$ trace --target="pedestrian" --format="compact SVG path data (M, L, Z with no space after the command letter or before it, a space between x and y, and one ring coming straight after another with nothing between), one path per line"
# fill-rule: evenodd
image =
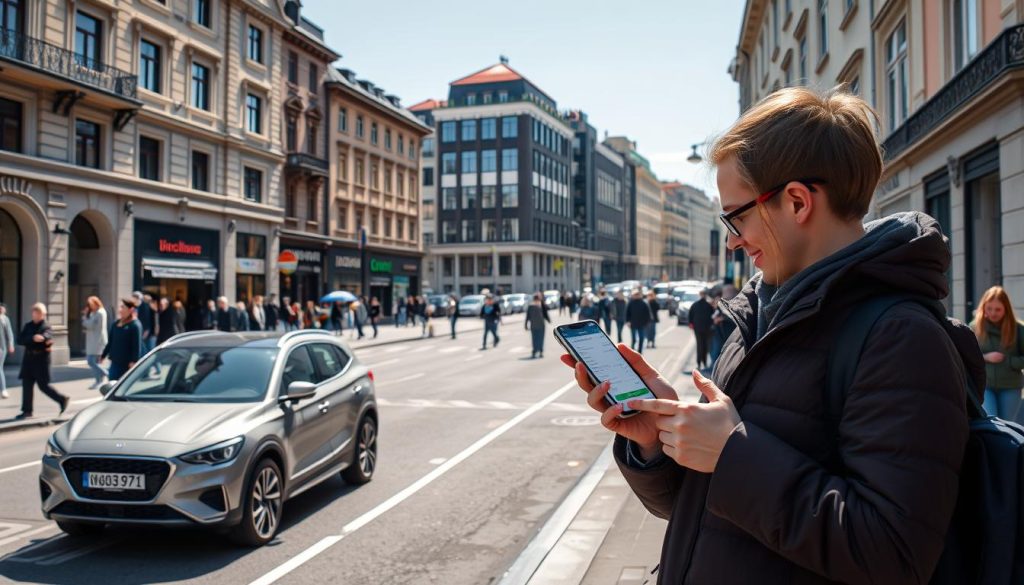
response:
M380 302L377 297L372 297L370 302L369 317L370 322L373 329L373 339L377 338L379 332L378 325L381 315L382 310Z
M360 296L358 301L354 303L354 306L350 306L350 310L353 310L353 316L358 335L357 339L364 339L365 337L363 327L368 317L368 311L366 307L366 301L365 296Z
M599 291L599 298L597 303L600 317L604 324L604 329L608 335L612 335L612 328L611 324L612 320L612 300L605 289L602 287Z
M713 370L722 350L725 346L726 342L735 330L736 326L734 322L728 318L723 310L722 302L732 300L737 294L737 288L729 283L722 288L722 294L716 298L714 305L715 311L712 318L713 326L713 332L710 351L710 369Z
M207 330L213 330L217 329L217 307L216 303L213 299L209 299L206 304L206 306L202 313L201 319L202 321L202 329Z
M250 326L251 330L258 331L269 329L266 322L266 314L262 295L254 295L252 302L251 309Z
M600 317L600 310L599 306L595 305L589 296L585 295L581 298L578 320L590 320L599 321Z
M456 340L456 331L457 321L459 318L458 299L454 293L448 296L448 305L449 317L451 332L451 339Z
M615 293L615 297L611 304L611 314L616 325L617 333L617 343L623 343L623 330L625 327L627 316L626 317L627 302L625 298L625 293L621 289Z
M228 332L234 332L239 330L239 318L236 307L230 306L226 296L220 296L217 300L216 323L216 328L221 331Z
M652 289L648 293L648 303L650 308L652 319L647 328L646 334L647 344L647 348L655 348L657 324L659 323L659 314L660 306L656 298L656 294Z
M416 322L417 313L416 300L414 296L409 296L406 303L407 313L407 317L406 326L415 326Z
M543 296L539 291L533 294L531 303L527 308L523 327L531 332L532 348L531 359L539 357L543 359L543 353L545 333L545 322L551 323L547 310L543 303Z
M157 343L158 345L163 343L181 331L176 330L177 315L168 298L164 297L159 300L159 309L157 317Z
M135 291L133 295L136 304L138 319L143 329L142 346L143 344L143 353L147 353L155 347L156 343L156 311L153 310L151 295L142 293L141 291Z
M626 319L629 323L631 332L631 347L641 355L644 348L647 329L652 319L651 310L649 305L643 297L642 292L638 289L634 289L632 293L631 298L626 308Z
M265 316L265 323L267 331L277 331L280 323L280 309L277 303L275 293L270 293L264 306Z
M4 400L10 396L6 386L6 378L4 372L4 363L7 356L13 354L15 350L15 337L11 323L6 313L6 306L0 302L0 395Z
M37 303L32 306L32 320L25 324L19 335L19 344L25 346L20 373L23 391L21 411L14 419L23 420L33 417L34 386L38 385L41 391L59 405L59 416L65 412L70 401L69 397L58 392L50 383L50 358L53 342L52 328L46 321L47 310L45 304Z
M319 328L318 308L313 300L307 300L304 309L300 312L302 329L308 329Z
M343 319L342 304L339 300L332 303L330 311L330 318L331 328L335 333L337 335L343 335Z
M303 324L302 313L303 313L301 305L298 301L294 301L288 306L290 317L294 320L289 324L290 330L297 330L301 329Z
M175 334L186 332L186 311L183 302L177 299L171 303L171 304L174 315L173 325Z
M281 311L280 312L285 331L293 331L299 328L300 322L299 316L301 312L301 309L296 311L297 303L291 301L290 297L284 296L282 299Z
M251 330L251 322L248 309L244 301L238 300L235 305L237 323L237 327L236 331L243 332Z
M399 297L397 303L397 312L396 310L397 317L395 323L396 328L405 326L407 317L407 313L406 300L404 297Z
M1021 390L1024 384L1024 324L1017 321L1009 295L1002 286L993 286L982 295L977 307L972 325L985 361L986 381L984 393L984 408L987 414L1018 423L1021 418Z
M107 343L108 329L107 314L101 300L96 296L89 296L86 301L86 305L81 323L85 336L85 344L86 362L94 376L94 382L88 389L96 389L108 379L108 373L101 365L101 354ZM0 366L2 366L2 358L0 358Z
M485 299L484 305L481 308L480 318L484 320L484 329L482 350L486 350L487 339L489 332L493 337L494 341L493 345L496 349L500 340L498 333L498 327L501 321L500 305L496 304L492 295L488 294Z
M568 307L569 315L572 316L576 314L578 302L579 302L578 297L574 290L568 293Z
M949 247L935 220L919 212L898 213L863 225L882 172L882 154L875 130L878 120L863 99L839 89L822 95L807 87L789 87L773 93L750 108L713 144L707 158L715 167L728 255L742 248L758 271L735 298L719 305L738 330L720 354L713 381L694 371L691 376L703 400L680 400L678 393L643 357L623 347L619 350L659 400L628 400L636 415L622 420L623 406L609 406L604 399L608 383L595 389L580 366L576 379L615 437L613 452L622 475L649 512L668 520L657 583L756 583L760 585L848 583L929 583L936 572L954 516L968 434L965 386L983 387L983 359L973 334L940 323L933 312L948 292ZM873 324L840 405L826 399L828 362L833 342L851 324L847 317L868 299L896 293L929 300L928 308L915 301L895 304ZM961 493L968 509L978 509L978 495Z
M709 364L708 357L712 332L714 310L707 299L708 291L705 289L700 291L698 300L694 301L689 310L689 328L693 330L696 344L696 367L703 373L709 375L708 368Z
M563 291L559 296L559 316L562 316L565 312L568 305L568 296L567 292Z
M133 298L122 299L118 308L118 319L109 329L108 342L101 355L101 359L110 358L109 379L115 381L120 379L145 353L142 343L142 326L137 317L137 309Z

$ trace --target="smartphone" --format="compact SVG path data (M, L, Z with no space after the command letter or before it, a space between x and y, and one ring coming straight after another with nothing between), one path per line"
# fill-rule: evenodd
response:
M656 397L646 385L638 374L619 352L616 346L601 328L597 322L592 320L586 320L558 326L554 330L555 338L575 360L584 364L592 383L596 385L607 380L611 382L611 389L604 397L611 406L633 399L652 399ZM621 418L634 415L638 413L625 405Z

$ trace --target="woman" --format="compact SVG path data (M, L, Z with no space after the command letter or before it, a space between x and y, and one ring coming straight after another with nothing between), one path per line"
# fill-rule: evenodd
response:
M648 325L646 334L647 344L647 348L655 348L656 334L657 325L659 322L659 314L660 306L656 298L656 293L652 290L648 292L648 302L650 309L652 319Z
M1017 321L1009 296L1001 286L994 286L986 291L979 302L972 325L979 342L986 365L986 381L984 395L984 408L987 414L1011 421L1017 421L1020 416L1021 390L1024 384L1024 325Z
M545 326L545 322L549 323L551 322L546 308L543 303L543 295L537 291L533 296L531 303L527 308L524 324L524 328L531 332L532 346L531 359L539 357L543 359L543 353Z
M135 302L133 298L123 298L118 308L118 321L111 326L108 338L108 342L102 353L101 358L110 358L109 379L114 380L120 379L143 355L142 336L142 326L137 317Z
M969 434L963 382L970 376L980 388L981 356L973 336L952 338L929 310L912 302L895 305L872 326L837 420L828 416L824 396L829 346L864 299L897 292L938 301L948 294L949 249L936 220L917 212L902 213L862 225L882 172L882 155L875 130L877 118L863 99L838 91L821 94L802 86L778 90L750 108L711 148L707 159L715 166L729 253L742 249L759 271L736 298L719 306L738 329L722 351L712 381L694 369L692 378L704 401L685 400L642 356L621 345L619 350L659 400L631 399L611 407L605 400L610 384L592 385L584 367L563 355L605 427L616 434L614 453L623 476L650 512L668 520L658 583L756 583L760 585L850 583L925 583L935 573L957 503L960 468ZM639 414L620 419L626 405Z
M302 329L305 325L305 321L302 308L299 302L296 301L291 303L289 313L290 329L295 330Z
M176 299L172 304L172 308L174 312L173 326L174 328L175 334L186 332L186 311L182 301Z
M311 300L307 300L305 309L302 314L303 329L320 328L319 312L315 302Z
M96 389L106 381L109 373L100 364L102 352L107 343L108 328L106 311L100 299L96 296L88 296L86 303L86 307L83 312L82 327L85 332L86 339L85 347L87 363L94 376L94 382L88 389Z
M406 326L407 313L406 300L404 297L399 297L397 303L398 301L397 312L397 318L395 322L396 328Z
M584 295L581 300L579 313L578 316L578 320L593 320L598 321L600 316L600 311L598 307L594 305L590 296Z
M373 338L377 338L378 334L378 324L381 314L381 305L377 297L372 297L370 302L369 317L370 322L373 329Z

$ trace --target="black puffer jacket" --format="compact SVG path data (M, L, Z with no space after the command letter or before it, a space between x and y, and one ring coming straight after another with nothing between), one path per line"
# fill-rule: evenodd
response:
M850 310L865 297L899 290L938 299L947 295L945 272L951 257L935 221L921 214L906 214L875 223L859 242L797 275L799 286L791 287L783 300L775 299L778 311L763 337L757 340L758 276L734 299L720 305L737 326L717 363L714 380L734 400L743 421L727 442L713 475L687 470L666 457L651 461L646 469L626 453L627 442L618 436L615 455L628 482L651 513L670 520L661 559L660 584L821 584L834 582L890 585L927 583L938 560L957 496L959 470L967 436L964 388L967 375L978 385L985 380L980 351L970 335L953 341L925 308L908 302L891 308L874 327L846 397L839 429L839 448L834 449L823 405L826 363L831 344Z

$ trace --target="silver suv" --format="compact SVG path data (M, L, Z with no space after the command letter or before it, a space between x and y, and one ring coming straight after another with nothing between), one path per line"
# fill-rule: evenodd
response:
M342 339L318 330L305 330L285 334L198 332L177 335L148 354L119 381L103 388L106 398L79 413L50 436L43 458L40 485L43 514L70 535L99 532L106 524L201 525L228 528L236 542L257 547L272 540L280 525L284 502L340 472L347 483L364 484L373 477L377 460L378 417L372 372L362 366Z

